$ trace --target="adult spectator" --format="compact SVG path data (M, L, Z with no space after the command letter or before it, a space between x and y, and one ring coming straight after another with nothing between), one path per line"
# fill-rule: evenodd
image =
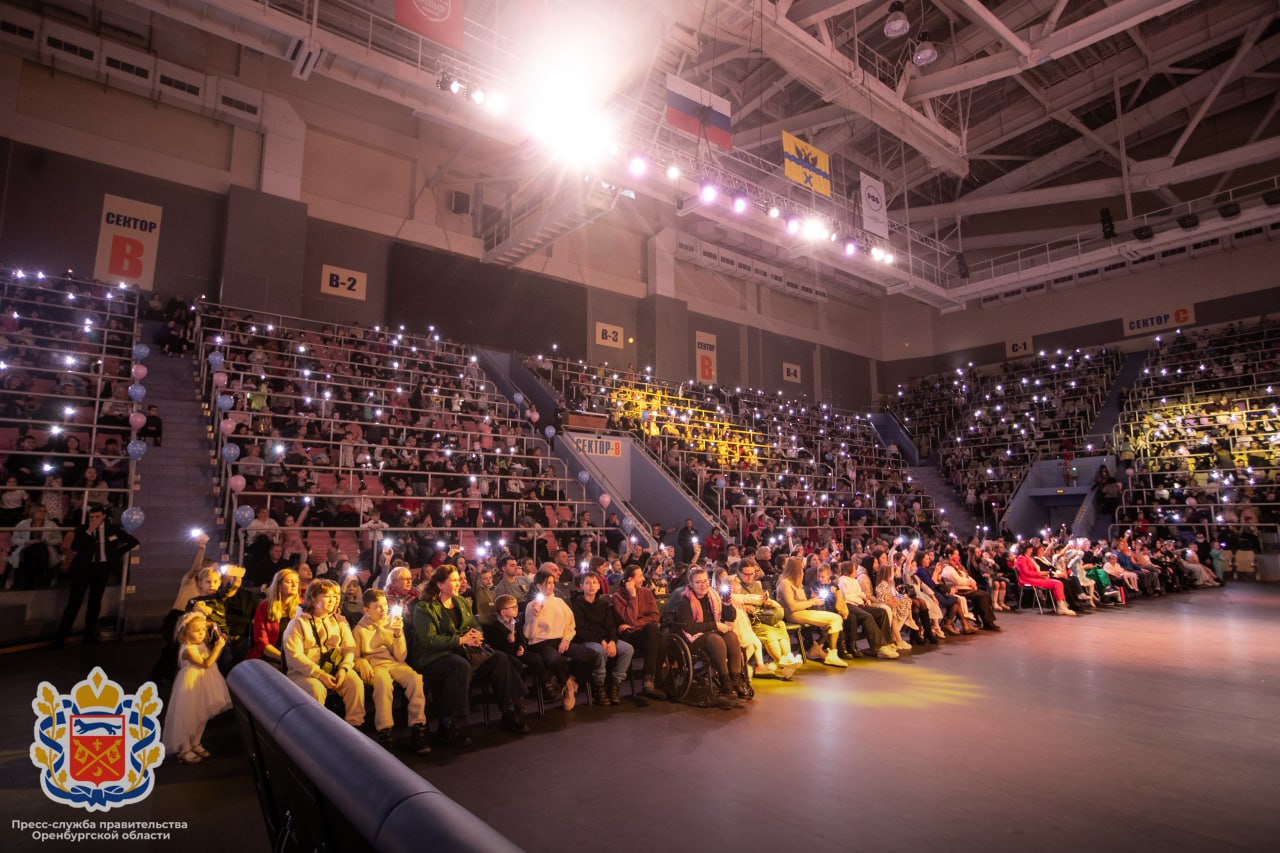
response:
M732 605L722 602L720 594L712 592L709 575L706 569L696 568L689 573L687 586L675 601L672 622L673 626L693 648L706 654L720 681L720 698L732 704L734 697L749 698L753 693L746 680L742 648L732 625L736 616Z
M531 652L540 656L547 668L557 679L562 686L562 702L565 710L572 710L576 703L577 684L572 665L588 670L595 665L595 653L574 642L577 630L574 614L566 601L556 593L556 564L545 564L537 573L530 591L531 595L525 609L523 628Z
M659 698L655 683L664 640L658 623L660 618L656 598L652 590L646 586L643 567L633 564L624 571L625 579L617 592L612 595L612 603L617 621L618 634L644 655L643 682L643 694L654 698Z
M283 660L281 635L296 611L300 600L300 583L298 573L290 569L281 569L273 578L255 612L252 624L250 648L245 659L262 659L278 664Z
M38 503L32 507L30 517L18 523L11 536L8 562L12 575L12 589L27 590L47 587L52 579L54 566L58 564L60 547L64 536L57 527L49 521L46 506Z
M96 644L98 623L103 595L112 572L120 568L122 558L139 544L137 539L121 528L107 521L103 507L91 507L87 521L66 534L63 540L61 573L70 573L70 587L68 601L55 636L54 647L61 648L87 595L84 629L84 642Z
M635 649L627 642L619 638L614 611L608 596L602 593L602 580L598 573L589 570L582 578L581 589L574 595L571 603L577 631L576 640L595 654L591 675L593 695L596 703L601 705L620 704L620 685L627 677Z
M777 599L782 604L786 621L797 625L811 625L822 629L826 635L827 645L825 656L821 661L826 665L836 667L848 667L847 663L840 658L838 647L844 621L836 614L823 610L824 600L816 596L809 596L805 590L803 576L805 561L800 557L790 557L785 560L783 571L777 583Z

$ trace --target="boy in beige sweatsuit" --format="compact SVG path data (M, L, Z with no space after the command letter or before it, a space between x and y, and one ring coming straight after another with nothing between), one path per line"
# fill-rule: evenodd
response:
M418 753L431 752L427 742L425 711L425 694L421 675L406 664L407 646L405 638L402 613L389 613L384 591L370 588L363 595L363 616L352 631L357 651L355 667L362 680L373 687L376 729L378 742L389 749L394 743L392 706L394 685L399 684L404 689L408 705L408 721L411 728L412 750Z

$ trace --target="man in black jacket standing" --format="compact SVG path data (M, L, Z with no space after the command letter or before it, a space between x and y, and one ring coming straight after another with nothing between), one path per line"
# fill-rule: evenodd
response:
M56 634L55 647L61 647L70 631L87 592L88 596L84 631L85 643L97 643L97 629L102 599L112 570L119 567L121 559L140 544L137 539L119 527L106 521L104 508L96 505L90 508L87 521L65 535L62 546L63 558L61 568L63 574L70 572L70 589L68 601Z

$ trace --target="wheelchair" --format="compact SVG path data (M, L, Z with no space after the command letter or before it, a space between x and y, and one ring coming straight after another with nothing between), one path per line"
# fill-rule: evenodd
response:
M669 701L686 703L696 707L705 708L717 703L721 694L721 681L706 653L696 649L677 632L667 631L664 636L658 671L655 681L657 687L665 693ZM753 696L755 690L747 686Z

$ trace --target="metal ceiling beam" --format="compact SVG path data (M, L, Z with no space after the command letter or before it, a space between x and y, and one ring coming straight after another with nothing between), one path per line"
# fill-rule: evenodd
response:
M814 131L837 124L844 124L848 119L848 111L843 107L832 104L827 104L814 110L767 123L754 128L736 131L734 143L736 147L750 150L779 142L780 133L784 130L794 133L798 131Z
M1032 49L1029 43L1017 35L994 14L979 0L960 0L963 6L970 10L978 23L984 26L997 36L1008 46L1025 58L1030 58Z
M1041 32L1041 36L1046 36L1052 33L1055 29L1059 20L1070 0L1058 0L1047 17L1043 25Z
M969 197L957 202L912 208L908 211L899 211L899 215L911 222L936 219L947 220L960 216L1023 209L1071 202L1107 198L1124 192L1124 183L1120 176L977 199ZM1216 175L1226 171L1280 158L1280 137L1275 137L1168 168L1166 158L1137 162L1129 178L1133 192L1153 191L1169 186Z
M793 4L786 14L793 21L803 27L814 25L835 16L840 15L876 1L877 0L800 0Z
M913 101L973 88L984 83L1010 76L1035 65L1063 58L1092 44L1124 31L1148 19L1171 12L1194 0L1119 0L1119 2L1036 41L1031 44L1032 52L1028 55L1023 55L1012 49L934 72L909 84L906 99Z
M840 52L827 50L820 42L795 23L777 13L777 6L770 0L756 0L743 11L749 16L754 10L763 26L762 39L766 52L784 69L826 100L845 109L867 118L896 136L932 162L956 174L968 174L968 165L962 140L959 136L905 103L894 91L866 72L853 60Z

